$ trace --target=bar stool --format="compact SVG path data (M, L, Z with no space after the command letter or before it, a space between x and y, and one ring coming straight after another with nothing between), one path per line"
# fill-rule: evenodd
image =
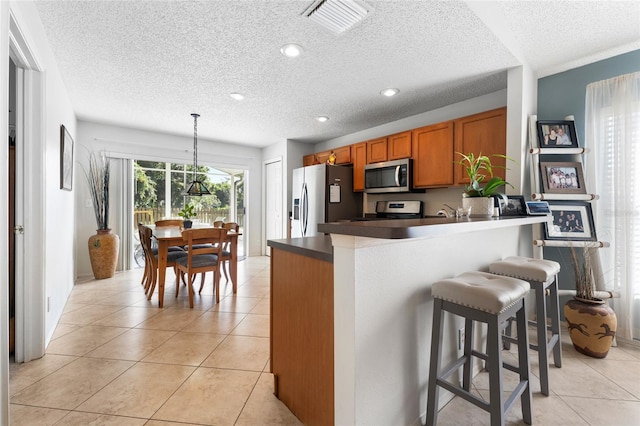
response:
M523 421L527 424L531 424L531 390L529 380L528 340L525 305L525 297L531 286L525 281L508 277L503 277L484 272L466 272L454 278L435 282L432 287L434 302L433 325L427 407L427 426L436 424L439 387L444 388L490 413L491 425L504 425L506 414L519 396L521 400ZM444 310L465 318L464 355L441 370L443 318ZM502 343L501 334L509 319L515 315L518 334L518 366L513 366L502 361ZM485 360L489 376L490 399L488 403L470 392L472 377L472 356ZM486 323L488 327L487 336L487 354L472 349L474 321ZM503 367L519 374L520 381L506 401L503 394ZM463 365L463 380L462 387L447 380L450 375L458 370Z
M554 365L560 369L562 363L557 276L560 269L560 264L554 261L516 256L512 256L490 264L490 272L499 275L512 277L528 281L535 292L536 308L536 321L529 321L530 325L535 326L537 331L537 344L531 344L530 348L538 351L541 392L544 396L549 396L549 376L548 355L553 350ZM505 348L509 350L509 341L513 341L509 326L505 338ZM546 305L546 296L548 292L550 306L548 312ZM547 315L550 319L551 325L547 326ZM551 330L551 337L547 335L547 330Z

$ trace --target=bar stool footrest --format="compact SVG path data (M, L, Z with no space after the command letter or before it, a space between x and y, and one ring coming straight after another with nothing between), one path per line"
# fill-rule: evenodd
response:
M462 388L442 379L438 378L436 384L456 395L484 410L488 412L490 411L490 403L483 400L467 391Z

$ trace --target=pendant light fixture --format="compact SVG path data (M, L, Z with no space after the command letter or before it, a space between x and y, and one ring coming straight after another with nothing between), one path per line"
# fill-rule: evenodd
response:
M194 120L194 159L193 180L185 194L191 196L196 196L211 195L210 191L206 187L201 181L197 179L198 164L197 159L197 119L200 115L196 113L191 114Z

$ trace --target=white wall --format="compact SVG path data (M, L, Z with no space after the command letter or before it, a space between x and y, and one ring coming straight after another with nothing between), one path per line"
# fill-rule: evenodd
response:
M44 87L44 142L44 167L39 169L44 187L44 212L28 211L27 214L44 216L44 231L41 236L45 251L43 282L30 284L43 290L45 297L50 297L50 307L45 316L45 327L46 343L50 340L74 282L74 223L75 219L74 204L74 192L59 190L60 174L60 125L64 124L74 138L76 133L76 119L72 107L34 4L30 2L10 2L9 6L34 57L45 76ZM4 76L6 66L2 70L3 82L9 81ZM3 15L3 37L6 28L5 24L6 20ZM26 158L27 163L34 159Z
M98 151L103 150L116 157L191 163L193 162L193 138L133 129L84 121L79 121L78 126L78 159L85 163L77 163L76 189L77 220L76 224L77 266L77 276L88 276L92 274L86 246L88 238L95 233L96 226L92 208L85 205L90 196L81 168L85 167L88 150ZM198 137L198 160L199 164L248 170L248 179L246 186L247 205L246 230L245 238L248 242L248 256L261 255L262 229L261 209L262 177L262 149L211 141ZM114 228L116 233L122 232Z

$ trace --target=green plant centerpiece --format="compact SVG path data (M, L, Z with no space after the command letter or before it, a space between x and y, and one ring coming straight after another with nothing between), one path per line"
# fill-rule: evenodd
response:
M183 219L183 226L186 230L187 229L192 227L192 223L191 218L195 217L197 215L195 211L195 207L190 203L187 203L184 207L184 208L179 211L178 216L182 217Z
M457 164L463 166L466 174L469 178L470 182L465 188L462 201L463 208L473 217L485 217L492 216L494 211L494 197L501 197L506 205L507 199L504 193L499 190L506 185L513 186L500 177L494 175L494 169L499 167L505 169L506 167L492 165L491 158L481 153L476 156L473 152L466 154L458 152L457 154L461 157ZM513 161L512 159L504 155L498 154L490 156Z
M617 329L617 318L614 312L605 301L596 296L596 279L594 274L595 264L600 260L596 257L598 248L586 246L580 251L574 245L570 246L571 262L573 269L576 292L576 296L565 303L564 312L570 337L575 349L582 354L597 358L606 358Z
M120 242L119 236L111 232L109 225L110 161L105 155L98 155L93 151L89 153L88 168L84 170L89 191L91 196L97 228L97 233L91 236L88 243L89 255L93 273L96 279L103 279L112 277L116 269Z

